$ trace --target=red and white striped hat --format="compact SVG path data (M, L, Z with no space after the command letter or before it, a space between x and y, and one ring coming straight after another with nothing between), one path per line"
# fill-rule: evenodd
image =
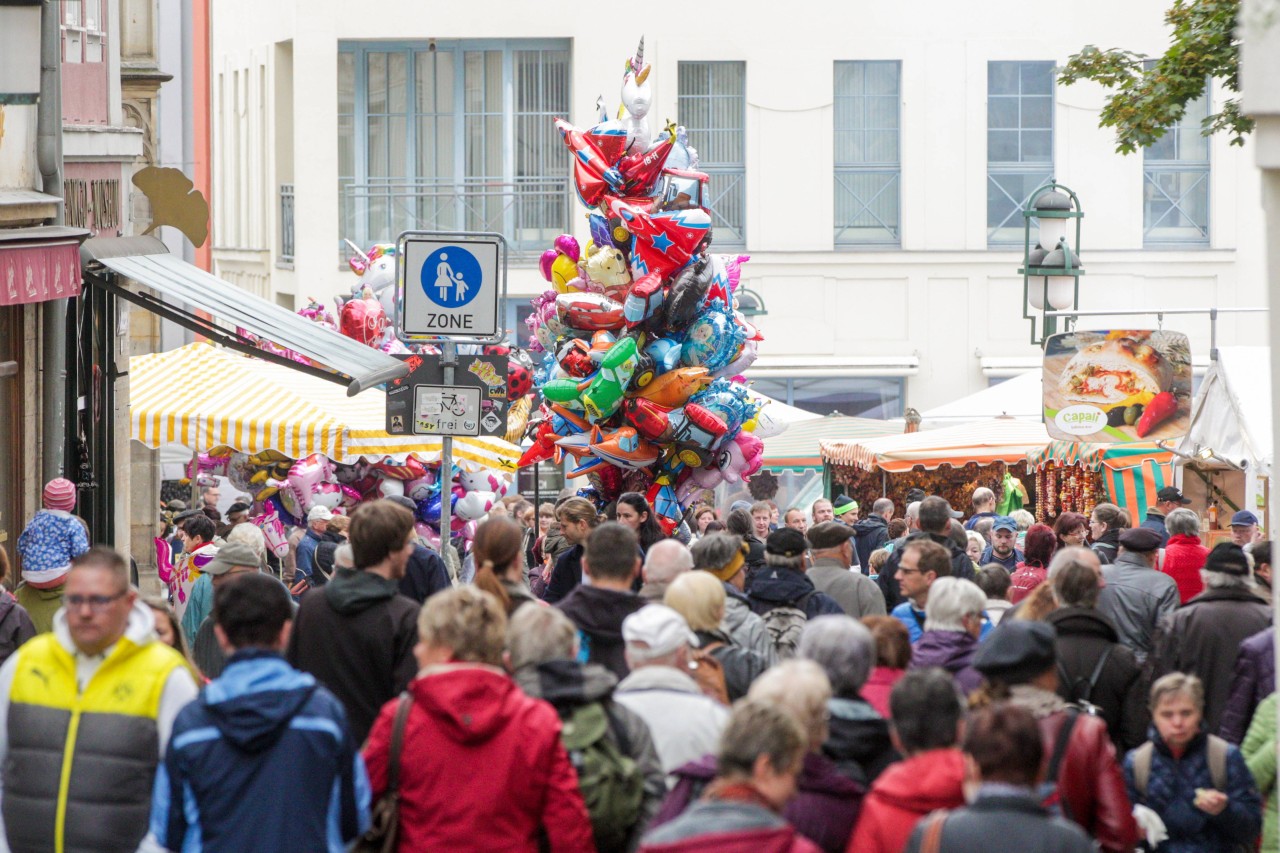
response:
M65 478L59 477L48 482L43 490L43 504L45 508L53 510L72 511L76 503L76 487L71 481Z

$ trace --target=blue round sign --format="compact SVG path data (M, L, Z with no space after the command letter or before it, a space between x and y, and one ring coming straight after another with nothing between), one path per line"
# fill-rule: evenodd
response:
M425 294L430 301L444 308L460 308L473 300L481 288L483 275L480 264L470 252L461 246L451 245L440 248L429 255L421 270L421 284Z

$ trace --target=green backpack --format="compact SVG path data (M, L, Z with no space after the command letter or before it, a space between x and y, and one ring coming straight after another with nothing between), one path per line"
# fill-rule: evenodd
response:
M576 708L569 716L563 719L562 742L578 774L579 786L589 813L597 849L602 850L624 850L631 833L640 818L644 795L644 776L638 764L627 754L630 750L625 734L602 703L594 702Z

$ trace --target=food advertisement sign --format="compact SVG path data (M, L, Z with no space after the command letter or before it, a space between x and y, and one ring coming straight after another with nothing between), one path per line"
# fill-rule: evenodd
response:
M1043 374L1043 408L1045 425L1051 438L1080 442L1119 443L1178 439L1189 427L1192 383L1190 345L1185 333L1157 330L1105 330L1101 331L1074 331L1056 335L1046 341Z

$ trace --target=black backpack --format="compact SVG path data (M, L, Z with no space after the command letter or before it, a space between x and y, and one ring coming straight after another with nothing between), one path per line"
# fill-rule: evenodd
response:
M1100 716L1100 709L1091 702L1092 694L1109 659L1115 646L1108 645L1087 677L1081 676L1072 680L1060 657L1057 662L1057 668L1060 680L1066 691L1066 701L1076 704L1082 712L1092 716Z

